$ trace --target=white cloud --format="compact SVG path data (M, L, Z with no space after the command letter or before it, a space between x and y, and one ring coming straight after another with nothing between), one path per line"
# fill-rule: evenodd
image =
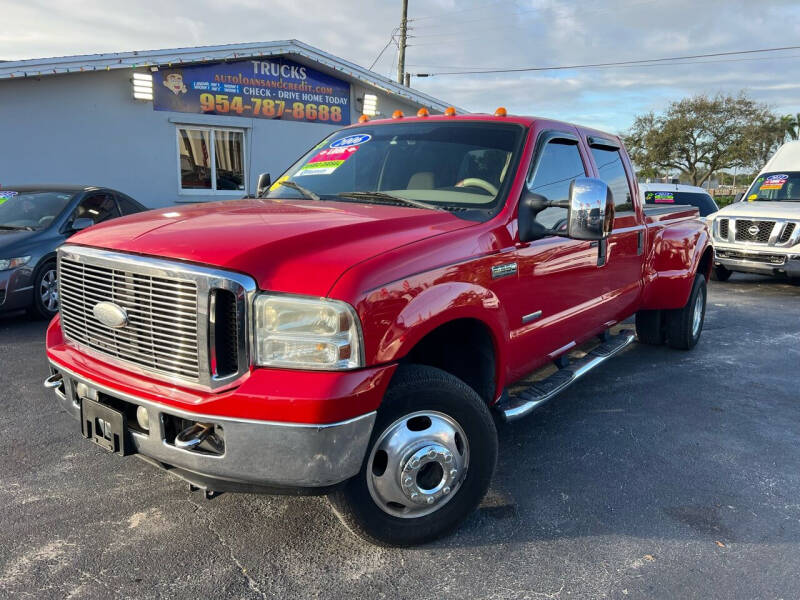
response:
M730 0L726 2L685 0L431 0L425 3L410 1L411 37L407 57L410 72L453 71L461 67L490 68L568 65L774 47L800 43L800 5L794 0ZM0 36L0 58L10 59L296 38L365 66L370 65L400 20L400 3L394 0L364 1L227 0L223 3L207 0L188 2L97 0L2 0L3 32ZM728 57L727 61L691 65L413 78L413 86L474 111L492 111L501 104L513 112L540 115L618 131L625 129L637 112L664 107L670 101L690 94L747 91L755 98L769 103L780 112L800 112L796 83L800 78L800 50L773 61L740 60L747 57ZM375 68L379 73L394 76L396 50L390 46Z

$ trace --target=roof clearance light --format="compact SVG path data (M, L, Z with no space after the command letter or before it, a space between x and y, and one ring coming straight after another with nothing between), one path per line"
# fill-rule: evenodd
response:
M507 111L505 107L498 107L495 112L493 116L499 117L503 117L507 116Z
M147 73L134 72L132 81L133 93L134 99L138 100L153 101L153 78L151 74Z
M392 115L393 120L394 119L398 119L403 118L404 115L402 111L400 110L395 110Z
M427 108L423 107L418 110L417 115L419 117L427 117L429 116L429 112Z
M369 116L365 114L363 114L359 117L358 122L360 123L364 123L369 121Z
M449 107L445 109L444 114L446 116L454 116L456 115L456 111L455 107Z
M378 103L378 99L376 95L372 94L365 94L363 101L363 114L369 117L376 116L378 113L377 107Z

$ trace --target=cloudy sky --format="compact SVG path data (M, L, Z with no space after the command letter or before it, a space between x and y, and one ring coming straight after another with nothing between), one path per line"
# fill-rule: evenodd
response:
M659 58L800 45L800 4L795 0L424 0L409 0L410 41L407 57L408 70L413 73L524 67L544 67ZM7 60L77 54L273 40L295 38L368 67L388 41L400 18L400 0L355 1L241 0L174 2L167 0L0 0L0 59ZM472 111L493 111L496 106L505 105L510 112L554 117L614 131L624 131L638 112L662 108L668 101L698 93L736 93L742 90L781 113L800 113L800 49L781 52L685 61L681 64L480 75L441 75L411 80L414 87ZM396 46L390 45L374 68L384 75L396 74Z

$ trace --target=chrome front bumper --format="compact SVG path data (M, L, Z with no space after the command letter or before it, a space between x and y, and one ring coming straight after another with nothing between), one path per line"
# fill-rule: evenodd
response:
M208 479L269 488L325 488L339 483L357 474L361 467L367 448L375 419L375 412L337 423L319 425L234 419L183 411L123 393L81 376L51 361L51 371L62 376L63 385L55 387L51 383L46 386L54 389L62 407L79 421L81 417L80 400L76 392L77 384L81 383L88 387L88 397L96 400L99 393L145 408L148 412L150 431L146 434L130 430L132 444L138 454L153 460L165 467L176 467L187 474L190 481ZM223 455L211 455L180 448L168 443L164 425L165 415L217 425L223 429L225 445Z
M716 241L714 245L715 254L714 263L723 266L732 271L744 272L768 275L783 274L793 277L800 277L800 252L795 248L793 252L788 252L772 247L768 247L756 249L750 246L723 245Z

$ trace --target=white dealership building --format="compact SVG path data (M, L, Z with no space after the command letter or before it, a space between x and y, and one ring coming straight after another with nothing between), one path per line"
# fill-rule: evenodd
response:
M443 112L447 104L359 66L295 40L260 43L129 52L0 62L0 186L55 183L105 186L118 189L152 208L178 203L230 199L254 194L259 173L268 172L275 178L298 157L335 129L356 122L363 113L385 118L398 109L409 115L424 107L434 114Z

